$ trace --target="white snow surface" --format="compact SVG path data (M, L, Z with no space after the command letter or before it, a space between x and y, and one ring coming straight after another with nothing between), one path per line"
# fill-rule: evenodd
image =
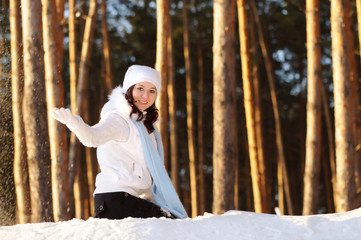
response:
M214 240L222 239L277 240L290 240L307 239L318 240L322 239L333 240L361 240L361 208L343 213L324 214L305 216L281 216L269 214L256 213L244 211L229 211L221 215L217 215L206 213L202 216L180 220L174 220L162 218L158 219L154 218L145 219L131 218L120 220L97 219L91 218L87 220L73 219L68 221L25 224L21 224L10 226L4 226L0 227L0 239L8 240L15 239L34 239L38 240L65 239L133 239L139 240L144 239L153 239L160 240L165 239L194 240L199 239Z

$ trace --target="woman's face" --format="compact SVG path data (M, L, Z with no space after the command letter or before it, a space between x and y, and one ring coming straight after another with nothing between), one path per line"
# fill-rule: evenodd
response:
M141 82L136 84L135 85L132 92L132 94L134 99L134 103L137 108L141 111L143 111L150 107L155 102L157 95L157 91L155 85L149 82Z

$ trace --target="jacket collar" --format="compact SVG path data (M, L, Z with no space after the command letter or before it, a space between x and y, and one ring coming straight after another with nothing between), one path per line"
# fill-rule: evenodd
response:
M122 87L118 86L119 87L114 88L111 93L108 97L108 101L104 106L101 112L101 118L103 118L103 116L109 112L111 112L115 111L120 112L124 117L124 115L129 117L130 114L132 109L125 97ZM138 116L138 114L132 114L132 120L136 120ZM147 111L143 111L143 115L145 116L146 112Z

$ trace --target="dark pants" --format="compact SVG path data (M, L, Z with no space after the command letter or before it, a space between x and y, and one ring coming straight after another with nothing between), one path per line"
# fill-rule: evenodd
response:
M105 193L95 194L94 200L95 206L95 218L121 219L129 217L142 218L149 218L153 217L160 218L160 217L175 218L172 214L167 213L158 206L146 200L139 198L133 196L125 192L113 192L111 193Z

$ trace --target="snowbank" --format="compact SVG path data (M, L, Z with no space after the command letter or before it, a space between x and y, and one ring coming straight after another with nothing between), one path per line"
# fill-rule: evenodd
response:
M207 214L192 219L176 220L172 220L163 218L159 219L141 219L129 218L122 220L117 220L97 219L91 218L87 221L75 219L69 221L53 223L19 224L12 226L0 227L0 239L34 239L38 240L63 239L154 239L158 240L167 239L178 239L182 240L205 239L207 240L224 239L280 240L284 239L290 240L305 239L320 240L318 239L353 240L361 240L361 208L344 213L315 215L307 216L281 216L241 211L230 211L222 215Z

